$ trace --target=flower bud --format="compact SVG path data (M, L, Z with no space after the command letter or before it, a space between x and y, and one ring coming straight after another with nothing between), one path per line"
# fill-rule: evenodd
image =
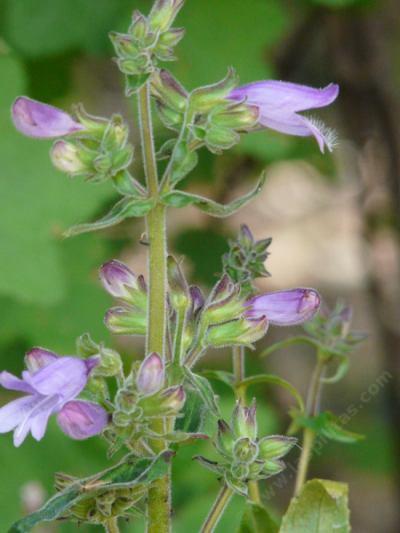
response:
M55 138L73 134L85 129L84 124L77 122L69 115L63 111L50 105L42 103L27 97L21 96L16 99L12 107L12 116L14 124L19 131L28 136L38 138Z
M266 460L275 459L279 459L288 453L296 443L297 439L292 437L280 436L281 435L276 436L263 437L259 442L260 458Z
M267 477L279 474L281 472L285 469L285 465L282 461L278 460L268 460L270 461L265 461L262 472Z
M25 362L26 366L30 373L33 373L42 368L53 362L57 359L57 355L55 353L42 348L36 347L27 352L25 356Z
M270 293L257 295L246 302L247 311L245 316L252 317L257 317L264 316L271 324L283 326L300 324L312 318L318 310L320 305L320 297L317 291L313 289L303 288L298 288L290 290L278 291Z
M233 449L233 454L236 460L241 463L251 463L257 458L259 450L258 446L256 442L247 437L240 437L235 443Z
M183 273L177 261L170 255L167 259L168 280L170 289L169 296L170 301L173 308L178 310L187 308L189 304L190 300L189 288Z
M234 433L238 438L243 437L247 437L252 440L255 440L257 436L257 431L256 408L255 399L249 407L243 406L242 402L238 400L235 407L234 411L232 415L232 425Z
M118 410L122 411L127 414L132 414L136 410L137 406L137 395L131 390L125 388L118 390L115 401L117 406Z
M122 411L114 411L112 418L113 424L118 427L128 427L131 423L131 419L130 415Z
M243 313L243 301L240 297L240 286L233 283L227 275L224 275L214 288L209 298L209 303L203 312L202 318L206 323L211 325L226 322L241 317Z
M191 93L190 100L190 104L193 109L200 114L212 111L217 105L225 103L227 97L238 83L238 78L234 69L230 68L228 71L227 75L224 79L217 83L196 89Z
M230 457L232 452L234 441L231 428L224 420L218 420L218 430L216 442L216 446L219 452L224 455Z
M147 396L139 400L139 404L143 409L144 415L152 417L175 415L179 413L184 404L186 397L184 390L182 386L172 386L151 396Z
M157 0L154 5L149 15L149 24L152 31L159 32L163 32L169 29L182 6L183 6L184 0Z
M136 380L138 391L144 395L150 395L159 391L164 383L164 364L160 356L156 353L152 353L145 358L139 369Z
M107 312L104 319L106 327L113 333L123 335L146 335L147 327L147 317L146 313L122 307L114 307Z
M84 161L83 155L83 151L74 144L61 140L54 143L50 153L51 159L55 167L61 171L66 173L72 176L84 174L90 170L90 166Z
M260 339L266 334L268 327L268 321L263 317L260 319L248 319L244 318L233 320L220 324L212 325L208 330L203 341L205 345L217 348L228 346L238 345L252 347L252 344Z
M100 358L100 362L95 368L93 375L97 376L106 377L110 377L115 376L121 374L122 370L122 362L121 357L118 352L114 350L106 348L100 344L99 354Z
M143 297L142 287L139 286L137 278L133 272L123 263L117 260L112 260L102 265L99 272L100 280L108 293L115 297L134 305L147 307L147 298Z
M247 464L243 463L233 463L231 467L231 474L233 478L241 480L245 480L248 479L250 472L249 466Z
M186 91L178 81L166 70L163 69L158 71L153 74L151 84L151 90L152 94L159 103L179 113L183 113L187 106L188 93Z

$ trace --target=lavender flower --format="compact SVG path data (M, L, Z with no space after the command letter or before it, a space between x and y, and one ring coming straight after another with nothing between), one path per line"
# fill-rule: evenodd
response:
M74 120L70 115L59 109L50 105L42 103L24 96L21 96L16 99L12 107L12 115L13 121L17 129L25 135L37 138L51 138L60 137L74 133L83 130L84 126Z
M98 363L98 358L91 358L84 360L73 357L58 357L55 353L39 348L35 348L26 355L26 362L28 370L24 371L21 379L5 371L0 373L0 385L7 389L26 393L26 395L7 404L0 409L0 433L4 433L14 430L14 446L20 446L30 431L37 441L43 438L49 418L52 414L57 414L57 420L62 430L68 435L75 439L84 439L102 432L108 421L107 412L99 405L86 401L74 400L82 391L86 385L91 371Z
M320 305L320 297L317 291L307 288L295 288L297 289L286 290L257 295L248 300L245 304L248 308L245 313L246 317L253 318L264 316L270 324L281 326L287 326L300 324L312 318L318 310Z
M338 85L332 83L321 89L281 81L270 80L255 82L236 88L230 93L229 98L238 101L245 101L248 105L258 107L260 113L259 120L260 125L280 132L298 136L315 136L322 153L326 147L332 152L336 137L333 131L329 129L319 120L302 116L298 112L305 111L310 109L324 107L334 102L338 95L339 91Z

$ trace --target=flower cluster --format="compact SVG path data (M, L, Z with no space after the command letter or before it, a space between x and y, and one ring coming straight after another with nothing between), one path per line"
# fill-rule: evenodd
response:
M115 115L109 120L90 116L81 108L77 109L77 120L58 108L21 96L13 103L12 114L15 126L25 135L37 138L52 138L67 137L68 141L64 139L56 141L51 150L51 158L54 165L60 170L72 176L81 175L89 181L100 182L109 179L115 180L118 185L131 162L133 157L133 148L128 143L128 128L120 115Z
M241 495L247 495L247 482L268 478L281 472L286 467L281 460L296 443L296 438L277 435L265 437L258 439L257 432L256 407L254 401L250 407L246 407L238 400L232 416L231 425L222 420L218 421L218 434L214 444L220 457L219 461L211 461L201 456L195 458L205 467L219 474L230 488Z

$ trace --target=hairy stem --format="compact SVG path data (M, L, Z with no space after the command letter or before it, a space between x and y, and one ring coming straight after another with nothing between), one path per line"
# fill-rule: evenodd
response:
M311 379L310 386L307 398L306 409L306 416L315 416L319 410L319 403L322 384L322 379L326 364L326 360L318 352L318 360ZM295 496L299 493L305 482L307 477L308 467L310 462L315 436L314 432L310 428L305 428L303 434L303 444L299 462L295 485Z
M245 378L245 358L244 347L240 346L235 346L232 350L232 355L233 371L235 379L235 394L237 399L241 401L244 405L246 402L246 391L245 387L240 387L238 384L242 382ZM254 503L261 504L261 498L259 490L259 486L257 481L250 481L248 484L250 498Z
M159 188L152 127L149 84L145 84L138 93L138 101L144 170L149 196L155 200L154 207L147 216L147 229L149 245L149 290L148 329L146 345L147 353L156 352L165 359L166 313L166 295L167 279L166 260L167 256L166 243L166 217L165 208L159 201ZM147 532L152 533L166 533L170 531L171 502L170 497L170 473L154 482L148 493L147 524ZM165 449L169 443L156 439L151 443L155 452L159 452ZM151 428L158 433L165 433L165 420L156 420Z
M111 519L107 521L104 525L105 531L108 533L118 533L120 532L118 524L118 518L111 518Z
M201 533L212 533L217 525L221 517L233 494L232 489L224 485L221 489L201 529Z

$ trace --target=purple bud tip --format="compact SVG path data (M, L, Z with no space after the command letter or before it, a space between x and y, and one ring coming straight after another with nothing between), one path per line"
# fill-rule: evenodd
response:
M116 260L112 260L102 265L100 269L100 279L104 287L112 296L122 298L130 296L127 288L137 288L137 284L136 277L132 271L123 263Z
M253 318L262 316L266 317L271 324L283 326L295 325L300 324L312 318L318 310L321 302L320 295L316 290L307 288L298 288L293 290L279 291L265 294L257 295L246 302L247 311L245 315L249 318Z
M21 96L16 99L12 107L12 115L13 121L17 129L25 135L36 138L51 138L60 137L71 134L84 129L82 125L72 119L70 115L59 109L50 105L42 103L24 96Z
M94 368L100 364L100 356L94 356L85 360L85 362L87 370L88 376Z
M164 381L164 364L160 356L156 353L153 353L145 358L140 367L137 377L137 386L140 392L146 395L154 394L160 390Z
M39 347L35 347L25 354L25 362L26 366L31 373L35 372L54 362L58 357L55 353L45 349Z

